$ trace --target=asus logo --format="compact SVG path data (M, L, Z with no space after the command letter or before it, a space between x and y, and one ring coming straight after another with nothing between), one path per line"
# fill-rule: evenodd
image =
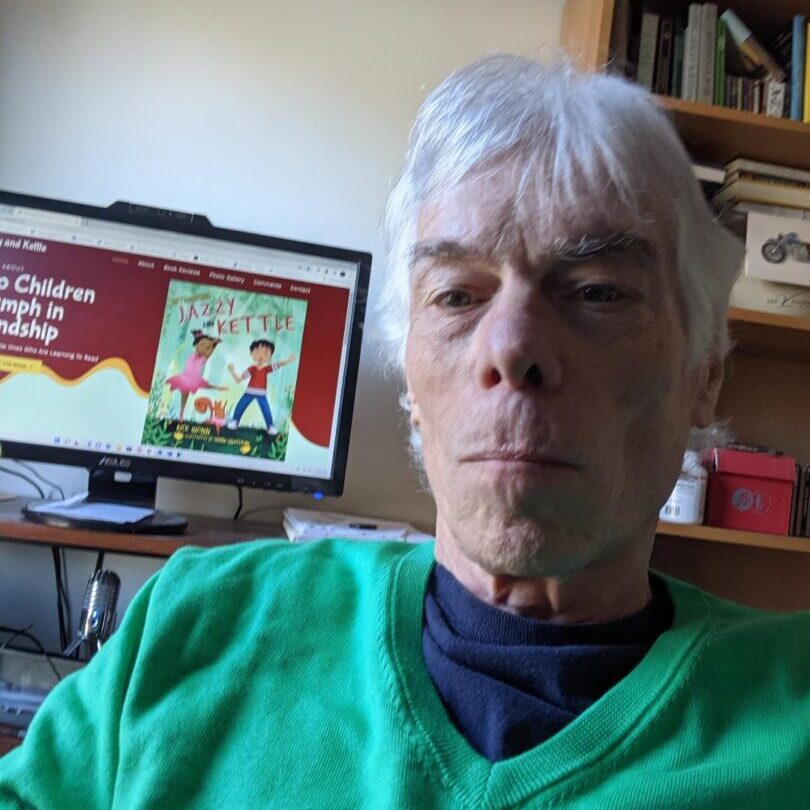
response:
M97 466L129 468L131 465L131 461L126 458L107 457L102 457Z

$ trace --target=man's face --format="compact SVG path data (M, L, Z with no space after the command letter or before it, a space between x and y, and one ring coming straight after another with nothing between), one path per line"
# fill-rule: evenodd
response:
M622 239L630 224L592 220L586 198L577 217L537 217L514 200L512 172L507 164L501 171L466 181L420 212L411 278L412 296L406 366L412 421L422 436L425 467L437 505L439 540L444 526L465 555L493 574L564 576L603 558L627 543L650 535L659 511L677 477L689 427L712 419L715 392L706 365L690 368L675 269L654 229Z

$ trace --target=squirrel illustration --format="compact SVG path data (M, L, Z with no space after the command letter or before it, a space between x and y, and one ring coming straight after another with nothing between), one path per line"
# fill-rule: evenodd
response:
M199 397L194 402L195 411L207 417L204 421L205 424L209 424L215 427L218 435L220 430L227 422L225 407L225 403L219 399L215 401L207 397Z

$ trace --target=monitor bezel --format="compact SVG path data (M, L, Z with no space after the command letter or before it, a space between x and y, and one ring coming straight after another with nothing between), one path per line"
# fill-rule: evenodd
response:
M331 477L325 479L275 472L269 472L119 454L114 452L41 445L0 439L0 457L82 467L91 470L116 470L153 476L292 492L320 493L330 496L341 496L344 486L365 316L366 312L372 255L366 252L214 226L205 215L187 213L135 203L118 201L105 208L97 206L0 190L0 204L12 205L194 236L210 238L242 244L299 253L357 264L358 274L352 311L345 377L341 398L338 404L338 419Z

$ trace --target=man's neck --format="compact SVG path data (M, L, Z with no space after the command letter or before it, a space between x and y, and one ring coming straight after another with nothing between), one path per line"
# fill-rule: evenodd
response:
M647 545L641 543L629 544L629 552L622 549L609 559L594 563L566 577L492 574L464 555L449 533L442 532L441 524L437 527L436 558L465 588L482 601L507 611L545 621L574 624L607 622L619 619L642 610L652 598L649 582L649 551L638 553Z

